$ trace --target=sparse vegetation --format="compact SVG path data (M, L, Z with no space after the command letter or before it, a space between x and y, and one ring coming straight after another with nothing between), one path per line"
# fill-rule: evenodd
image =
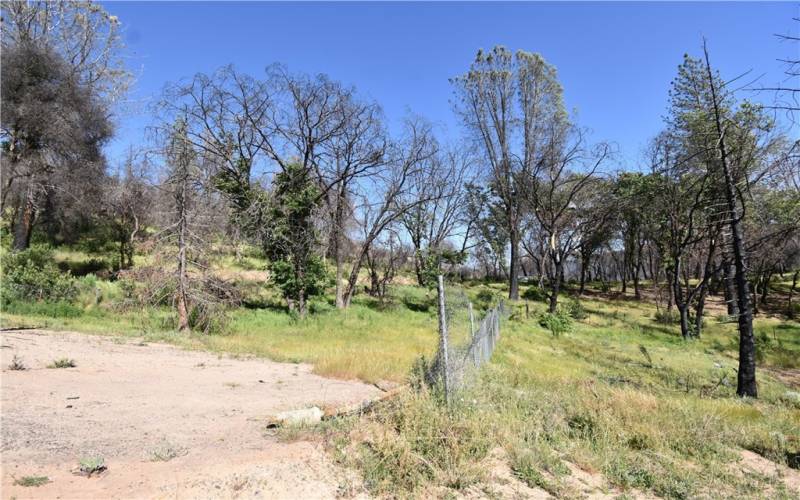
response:
M50 482L49 478L46 476L25 476L21 478L14 481L15 484L20 486L27 487L36 487L41 486Z
M186 450L182 448L165 441L147 452L147 460L155 462L166 462L183 455L186 454Z
M12 362L9 364L8 369L14 371L22 371L27 370L27 367L19 356L15 354L12 359Z
M89 477L95 474L101 473L107 469L104 458L100 456L87 456L89 457L84 457L79 460L78 472Z
M68 358L62 358L55 360L50 364L46 367L53 369L66 368L73 368L77 366L75 360Z

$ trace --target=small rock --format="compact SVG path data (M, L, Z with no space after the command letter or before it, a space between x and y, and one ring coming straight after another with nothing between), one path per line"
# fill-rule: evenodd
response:
M281 412L275 415L271 426L284 425L300 425L313 424L321 421L324 413L319 407L312 407L310 408L294 410Z

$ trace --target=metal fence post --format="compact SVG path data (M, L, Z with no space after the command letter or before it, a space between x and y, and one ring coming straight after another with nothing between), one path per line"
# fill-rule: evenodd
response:
M442 366L442 378L445 398L449 405L450 399L449 368L448 351L448 336L446 318L445 298L443 276L439 274L438 279L438 285L439 325L441 362Z

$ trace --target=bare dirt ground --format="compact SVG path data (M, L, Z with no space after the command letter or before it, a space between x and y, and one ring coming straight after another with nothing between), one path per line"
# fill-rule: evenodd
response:
M171 346L72 333L26 330L1 333L2 498L329 498L352 491L354 477L332 464L319 444L306 441L284 443L264 431L267 418L277 412L314 406L329 408L354 404L378 396L379 389L359 382L328 379L312 374L310 365L277 363L258 359L235 359L210 353L182 350ZM89 478L74 473L81 458L103 457L107 471ZM48 476L49 483L36 487L22 487L14 482L29 476ZM75 368L47 368L56 358L74 359ZM21 359L28 370L9 370L14 354Z

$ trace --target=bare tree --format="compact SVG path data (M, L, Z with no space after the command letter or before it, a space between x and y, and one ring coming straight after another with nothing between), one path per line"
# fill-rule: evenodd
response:
M550 123L550 135L541 159L535 168L524 181L524 196L541 229L541 236L546 242L546 254L550 264L546 268L550 284L548 296L550 312L555 312L564 272L564 264L567 258L578 249L583 231L582 227L591 221L581 217L578 203L589 202L588 193L597 171L609 155L609 148L605 143L590 149L586 146L584 133L563 117Z
M126 269L132 267L137 236L151 218L150 213L154 202L151 188L147 179L147 166L145 161L136 157L133 152L129 152L121 172L110 180L104 200L104 209L115 237L119 245L119 269Z
M399 220L406 231L414 248L414 269L419 286L426 285L427 274L434 278L439 274L440 266L450 253L452 258L465 255L466 250L472 246L472 235L475 229L475 218L470 216L467 206L467 185L473 182L474 176L472 170L473 160L469 152L462 149L451 148L434 156L412 175L409 181L409 188L403 197L402 204L410 207ZM456 247L451 249L450 238L459 240ZM426 274L428 266L433 266L435 272Z
M417 119L409 119L405 121L405 133L403 139L393 146L387 165L381 172L374 173L367 182L361 183L356 210L356 217L363 232L363 238L353 260L344 295L344 306L349 306L356 291L358 278L362 266L372 245L384 231L416 205L425 200L414 200L407 204L403 200L409 189L409 181L437 151L437 145L433 137L429 124Z

